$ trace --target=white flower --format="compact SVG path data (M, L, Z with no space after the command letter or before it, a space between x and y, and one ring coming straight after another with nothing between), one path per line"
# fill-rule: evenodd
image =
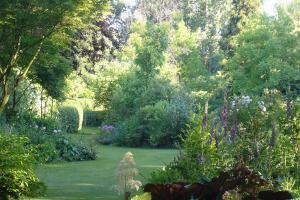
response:
M34 128L37 129L39 128L38 125L35 125Z
M53 130L53 133L57 133L58 132L55 128L55 130Z
M46 127L42 127L41 130L46 130Z
M264 90L264 94L268 95L270 92L268 88L265 88Z
M231 107L232 109L235 108L236 105L236 101L231 101Z
M134 156L131 152L127 152L122 159L119 164L117 171L116 176L118 180L118 184L117 184L116 188L118 188L118 192L125 192L131 189L135 189L138 190L142 184L141 183L140 181L134 180L134 176L137 176L138 174L138 169L136 168L136 164L134 160Z
M63 132L59 129L59 130L56 131L59 133Z
M142 183L140 181L136 180L131 180L129 184L130 184L132 190L133 189L134 189L138 191L139 189L142 185Z
M262 110L260 111L266 112L266 108L264 102L262 101L258 101L258 107Z
M271 92L271 94L277 94L279 91L276 89L272 89Z
M248 106L252 101L252 99L248 96L243 96L242 95L241 100L242 105L246 106L247 108Z

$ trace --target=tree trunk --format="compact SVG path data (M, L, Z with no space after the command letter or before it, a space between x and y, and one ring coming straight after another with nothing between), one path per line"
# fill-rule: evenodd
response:
M8 90L8 86L7 83L3 83L2 86L3 84L2 91L3 89L1 97L0 109L0 113L2 113L6 107L9 101L10 95Z
M3 87L2 86L3 89L0 101L0 113L2 113L6 107L8 103L11 94L16 90L20 83L22 81L25 79L31 67L37 58L39 54L43 44L43 41L41 41L35 53L29 62L25 67L20 69L20 73L15 76L17 76L13 82L11 84L12 88L9 88L8 83L9 85L8 80L14 76L12 73L16 65L17 59L19 55L19 51L20 43L19 41L18 46L15 54L13 55L11 60L5 70L1 71L0 82L1 83Z
M40 115L42 119L43 117L43 89L41 89L40 98Z

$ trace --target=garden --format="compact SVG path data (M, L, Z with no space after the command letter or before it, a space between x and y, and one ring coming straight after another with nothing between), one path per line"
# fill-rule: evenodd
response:
M0 200L26 199L41 200L75 200L79 199L130 200L189 200L193 199L216 200L241 200L254 199L269 200L300 199L300 0L258 0L59 0L1 0L0 5Z

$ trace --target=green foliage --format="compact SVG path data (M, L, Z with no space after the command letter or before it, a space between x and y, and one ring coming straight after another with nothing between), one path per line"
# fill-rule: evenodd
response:
M280 179L280 189L284 191L288 191L292 193L294 197L300 197L300 192L298 188L297 189L296 181L293 177L288 176L284 177L281 181Z
M146 31L142 36L143 44L142 46L138 46L137 49L137 56L135 60L135 63L139 66L141 70L140 72L145 75L149 76L153 75L156 71L157 69L155 68L162 66L165 60L164 53L166 50L168 46L168 41L167 26L165 25L161 25L147 24Z
M62 125L63 130L64 130L69 133L74 133L78 132L79 128L79 113L76 107L66 106L59 108L59 114Z
M58 119L53 117L51 117L41 118L28 115L27 116L27 120L26 118L22 119L24 120L24 123L29 122L30 122L36 126L41 128L45 127L45 130L43 130L49 134L53 133L54 130L59 130L61 126L61 125Z
M86 126L100 126L103 122L105 118L107 113L104 111L93 111L85 110L84 113L83 120L83 124Z
M300 58L299 55L299 48L298 48L300 40L298 35L294 33L294 27L291 19L284 14L280 14L278 20L271 20L266 17L260 17L250 20L242 31L237 37L235 41L236 50L233 58L229 60L228 69L231 76L233 89L235 93L243 93L262 94L264 89L276 89L282 91L287 91L289 86L297 87L295 84L299 81L300 71L298 67Z
M30 144L34 144L34 149L33 154L35 158L41 162L45 163L55 162L61 160L70 162L74 161L95 160L96 158L96 154L93 148L86 146L82 144L73 142L65 136L61 135L55 135L51 134L51 135L46 134L41 131L36 132L33 131L25 135L30 139Z
M60 108L59 109L59 116L62 126L63 130L64 130L69 133L75 133L81 130L82 129L83 119L83 111L82 107L80 103L74 101L70 101Z
M117 122L117 135L116 142L122 145L139 146L143 145L160 146L172 146L178 140L178 136L188 121L189 115L194 108L192 99L183 91L171 85L170 82L161 78L153 78L148 80L148 85L144 85L144 87L140 87L142 79L136 79L136 76L132 76L132 80L120 85L121 89L117 90L115 95L112 100L111 105L112 110L109 116Z
M23 119L18 119L18 123L14 125L12 121L9 125L9 130L12 132L21 136L25 136L29 139L28 143L35 148L32 149L32 154L36 160L42 163L47 163L59 161L60 160L70 161L96 160L96 154L94 148L78 143L74 142L64 135L64 131L60 129L60 126L56 126L58 122L54 119L48 118L43 119L37 118L31 115L25 115Z
M59 151L59 157L63 160L70 161L68 162L75 161L94 160L95 160L97 156L95 151L93 148L71 142L66 138L64 137L60 137L56 139L56 147Z
M203 181L205 177L210 178L214 177L222 171L229 170L236 162L243 162L252 169L259 172L272 183L275 189L280 189L289 187L290 191L295 193L296 198L298 194L296 189L299 185L299 176L296 171L299 171L299 144L299 114L296 107L294 117L290 120L286 121L285 112L281 113L278 109L280 103L275 104L265 103L266 109L262 109L257 105L257 101L253 101L245 106L238 105L238 134L234 141L230 135L226 135L219 131L220 127L214 125L209 128L205 129L202 126L201 120L196 118L193 125L188 130L188 135L184 142L184 150L183 155L166 166L165 169L153 172L150 181L155 182L162 183L182 181L187 182L199 182ZM270 124L270 120L274 120L274 113L278 117L284 119L284 122L277 123L276 129ZM277 109L275 113L271 110L272 106ZM286 176L293 177L293 180L287 180Z
M137 98L144 90L145 84L143 80L139 79L135 73L131 73L121 79L120 82L120 87L117 88L114 92L114 94L110 103L110 112L109 117L110 121L115 122L124 120L133 114L138 110L137 103Z
M43 58L41 55L38 62L33 66L32 70L29 75L29 76L33 81L33 82L38 84L43 87L42 88L46 90L48 96L49 96L55 99L63 99L65 96L65 85L66 87L65 81L67 77L71 72L72 68L70 68L70 61L69 61L65 58L64 58L59 55L43 55ZM50 51L52 50L45 49L45 51ZM56 52L56 54L60 54L60 52Z
M97 107L106 109L110 109L110 103L114 94L115 90L118 88L120 80L125 76L127 76L128 71L129 71L128 67L128 63L120 61L113 61L109 62L105 62L101 63L101 64L105 65L105 68L101 70L97 73L97 75L94 85L93 83L93 87L95 106Z
M56 98L61 96L64 83L64 78L70 73L69 62L66 58L69 50L69 43L74 32L81 28L88 26L93 19L101 15L106 6L106 0L92 0L88 1L76 0L66 0L62 3L57 1L6 1L1 1L0 7L1 11L0 32L1 49L0 64L0 82L1 86L0 111L4 110L12 93L14 93L24 79L29 78L34 82L40 84L47 89L48 94Z
M137 114L138 118L140 121L140 127L149 138L149 143L153 146L163 145L164 146L170 146L170 142L172 146L172 142L174 139L171 135L171 134L165 131L169 128L165 126L171 125L170 121L166 121L169 120L170 109L170 106L168 102L164 101L159 101L152 106L148 105L140 109L140 110ZM160 123L163 121L165 123Z
M178 182L198 182L199 180L199 171L198 171L194 168L198 166L193 162L191 162L191 160L184 159L184 158L180 156L176 158L171 162L169 164L168 162L167 166L162 169L159 169L152 172L148 180L149 182L153 183L164 184Z
M0 147L1 145L0 154L0 164L1 168L0 173L0 199L18 198L25 195L30 196L39 195L44 192L45 187L39 180L34 173L33 167L36 162L33 155L32 149L28 145L29 140L25 137L21 137L13 135L6 135L0 134Z
M65 92L67 97L73 99L78 98L80 99L91 98L93 97L93 93L86 82L83 80L87 79L88 81L92 81L91 80L85 77L84 78L79 76L76 72L74 72L70 74L66 80L66 88Z

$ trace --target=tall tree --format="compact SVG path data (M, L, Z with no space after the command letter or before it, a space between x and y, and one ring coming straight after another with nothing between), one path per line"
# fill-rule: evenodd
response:
M261 1L259 0L231 0L231 8L229 14L229 20L227 24L223 27L222 34L222 39L221 46L224 52L228 55L232 55L233 51L232 46L230 43L232 37L239 33L244 24L246 19L252 16L259 14Z
M235 54L229 61L228 68L231 79L233 91L237 94L245 94L262 95L265 89L281 91L284 95L288 95L292 91L296 92L297 88L299 88L300 76L300 70L299 66L300 62L299 46L300 42L299 31L295 31L295 27L293 21L287 14L283 12L279 14L278 19L272 19L265 16L259 17L248 21L239 35L235 39Z
M4 110L8 102L11 95L26 77L31 70L33 65L35 65L41 54L50 54L49 49L44 47L44 44L51 45L51 43L56 44L60 47L66 47L73 31L74 30L84 26L91 19L103 11L106 0L75 0L53 1L46 1L38 0L34 1L28 0L4 0L0 2L0 79L1 90L0 101L0 113Z
M157 67L159 67L163 65L165 60L165 57L164 52L167 50L168 46L168 39L167 26L163 25L158 25L150 24L150 22L147 26L147 30L143 36L143 45L138 47L137 50L137 56L135 60L135 62L140 68L140 73L143 75L148 76L152 76L156 71L157 73Z
M140 15L142 15L146 17L147 21L154 23L160 23L168 21L169 22L172 18L174 13L178 8L178 4L180 0L138 0L137 5L137 10L139 11Z

